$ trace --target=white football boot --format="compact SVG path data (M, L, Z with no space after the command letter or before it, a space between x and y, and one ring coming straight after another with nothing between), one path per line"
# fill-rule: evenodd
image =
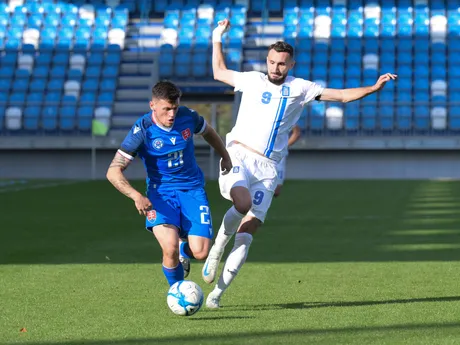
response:
M211 249L206 260L202 270L202 276L204 281L209 284L213 283L215 279L220 261L224 252L224 249L220 250L216 249L215 244Z
M212 309L216 309L220 308L220 296L216 294L215 293L214 295L212 291L208 296L206 302L206 307Z

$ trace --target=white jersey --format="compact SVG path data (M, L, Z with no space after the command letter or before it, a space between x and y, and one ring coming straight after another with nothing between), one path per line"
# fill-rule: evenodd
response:
M282 85L276 85L270 82L265 74L253 71L254 72L234 72L234 90L243 92L242 98L235 126L227 136L227 145L234 141L238 141L275 161L280 161L287 153L289 134L301 115L303 106L314 99L322 93L324 87L307 80L288 76Z

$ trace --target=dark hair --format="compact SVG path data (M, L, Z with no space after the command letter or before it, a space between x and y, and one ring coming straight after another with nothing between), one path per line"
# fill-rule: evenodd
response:
M152 88L152 98L169 101L171 103L176 103L181 96L182 94L181 90L173 83L169 81L165 80L156 83Z
M289 44L285 42L281 41L278 41L268 47L268 51L272 50L272 49L276 51L277 52L285 52L289 54L292 59L294 56L294 48Z

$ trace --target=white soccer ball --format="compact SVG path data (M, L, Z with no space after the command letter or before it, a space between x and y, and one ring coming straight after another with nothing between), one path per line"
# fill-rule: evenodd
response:
M182 316L190 316L196 313L201 307L203 303L204 297L202 290L199 285L192 281L187 280L183 280L177 282L171 286L168 292L167 299L167 303L172 312L177 315Z

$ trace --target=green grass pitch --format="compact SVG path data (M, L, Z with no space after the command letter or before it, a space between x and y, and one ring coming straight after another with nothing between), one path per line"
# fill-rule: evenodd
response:
M0 344L52 345L236 344L458 344L460 337L460 183L439 181L287 181L281 197L274 200L265 224L255 238L246 264L222 300L221 310L202 310L190 318L174 316L166 305L167 284L161 270L161 252L153 236L143 229L144 219L137 214L132 202L120 194L106 181L86 182L59 185L59 181L24 181L13 184L0 180ZM216 182L209 182L207 186L215 231L230 203L221 197ZM212 289L201 280L202 262L193 262L190 278L198 283L207 295ZM143 182L138 180L134 185L142 190Z

